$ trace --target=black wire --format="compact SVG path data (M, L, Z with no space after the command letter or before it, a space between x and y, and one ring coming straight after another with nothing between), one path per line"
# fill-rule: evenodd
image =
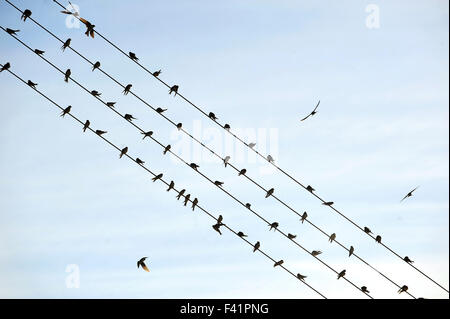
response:
M282 173L304 189L306 190L318 199L323 203L327 202L316 194L308 191L307 187L277 165L272 162L267 160L267 157L258 152L257 150L249 146L249 144L244 141L236 135L229 130L226 130L221 124L214 120L210 118L208 114L195 104L181 94L177 93L183 100L195 108L204 115L239 141L273 166ZM130 58L129 55L108 39L96 30L94 30L96 34L135 63L145 71L167 87L168 88L172 87L155 75L140 63ZM382 242L378 243L406 263L449 294L449 290L445 288L422 271L415 266L410 263L406 262L401 255L400 255L388 246ZM365 233L363 228L354 222L353 220L346 216L334 207L330 205L329 207L335 212L362 231L367 235L373 239L376 239L373 235ZM52 0L61 7L63 8L65 7L56 0ZM9 0L4 0L9 3ZM78 17L75 18L79 19Z
M36 88L33 88L28 85L27 82L11 71L7 69L7 71L19 80L31 88L43 97L63 111L65 109L62 107ZM120 152L122 150L117 146L104 137L95 133L94 129L89 127L87 129L92 132ZM229 230L252 247L255 247L252 243L243 237L239 236L237 232L230 227L224 224L221 225ZM158 175L154 173L149 169L143 165L139 164L135 159L127 154L125 156L140 166L154 177ZM326 297L310 285L302 280L298 280L302 283L321 296L322 298L327 299ZM196 207L198 208L213 219L217 221L218 219L208 211L197 204ZM258 249L259 252L272 261L274 262L278 261L260 249ZM66 113L80 124L84 126L84 123L71 113ZM282 265L279 266L297 279L299 278L288 269ZM171 185L168 182L161 178L161 181L167 186ZM174 191L178 193L180 192L174 187ZM192 200L188 199L188 201L192 203ZM185 194L181 196L186 197Z

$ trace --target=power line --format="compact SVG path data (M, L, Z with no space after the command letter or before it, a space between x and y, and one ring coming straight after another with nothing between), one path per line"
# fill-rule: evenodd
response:
M398 288L402 287L373 266L357 254L356 253L352 253L355 257ZM156 112L156 109L132 91L130 89L129 93L131 94L174 126L178 126L175 122L163 114ZM213 150L204 144L182 128L180 130L214 155L223 161L226 160ZM30 17L28 18L42 29L48 33L62 44L65 42L48 29L42 25L36 20ZM280 203L294 213L300 217L302 216L299 212L273 194L271 196ZM122 88L125 89L126 86L121 83L116 79L101 68L101 67L97 67L97 69ZM92 66L96 65L95 64L70 45L67 47ZM331 236L307 218L305 221L321 233L328 239ZM244 176L255 185L267 193L268 190L246 174ZM341 243L336 239L332 240L337 243L339 247L343 248L347 253L351 250ZM238 174L241 170L239 169L231 163L227 162L227 166L232 167ZM413 298L415 298L412 294L407 291L405 292ZM23 13L23 11L14 6L19 12Z
M303 280L298 279L298 277L283 265L280 265L280 267L297 279L302 283L322 297L322 298L327 299L324 295ZM243 237L239 236L237 232L227 225L224 224L220 225L227 229L252 247L255 247L252 243ZM121 149L110 141L104 137L100 135L95 133L94 129L88 127L87 129L106 142L114 148L119 151L121 151ZM127 154L125 154L126 157L136 163L136 164L155 177L158 175L156 174L142 164L137 163L136 159ZM31 88L54 105L63 111L65 109L62 107L36 88ZM199 205L195 206L216 221L218 221L218 219L208 211ZM274 262L275 264L276 260L259 248L258 251L273 262ZM7 71L23 83L29 86L23 79L8 69ZM77 122L83 126L85 124L75 116L70 113L66 113ZM168 182L161 178L161 181L167 186L171 185ZM175 192L180 193L176 188L173 188ZM192 203L192 200L188 199L188 201ZM185 198L187 196L181 195Z
M251 208L247 208L245 204L229 192L223 188L216 185L214 181L207 176L196 169L192 169L196 172L209 182L214 185L221 190L231 198L242 206L246 208L256 216L262 220L268 225L271 225L271 223ZM285 233L276 227L275 230L277 231L296 245L303 250L316 259L325 266L336 274L340 273L330 266L301 245L298 242L291 238ZM142 133L145 133L145 131L137 125L130 121L125 119L124 115L123 115L105 102L97 96L93 95L95 98L111 110L129 123ZM348 283L368 297L373 299L369 294L362 291L361 288L356 285L351 281L345 277L343 277ZM68 78L89 94L92 95L91 91L90 91L71 76L68 77ZM40 55L37 55L42 59L62 74L66 73L63 71L47 59ZM189 163L169 149L168 151L178 159L188 166L192 168ZM28 49L34 53L33 49L26 44L15 36L11 35L12 37ZM159 145L160 145L164 150L166 146L152 136L149 136L150 139ZM0 26L0 28L7 32L4 28Z
M269 161L266 156L265 156L253 148L239 137L213 119L204 111L201 108L178 92L177 95L200 112L243 144L269 163L286 176L318 199L323 203L327 202L316 194L312 192L309 192L307 187L272 161ZM139 62L130 58L128 54L111 41L96 30L93 30L96 34L116 49L135 63L141 68L156 79L170 90L171 86L156 76ZM379 242L379 244L424 276L449 294L449 290L445 288L425 273L415 266L405 261L403 257L396 252L391 248L382 242ZM377 239L372 235L364 232L364 228L358 225L358 224L331 205L327 205L335 212L345 219L374 240ZM52 0L61 7L66 8L56 0ZM81 21L79 17L74 17ZM6 0L9 4L9 0Z

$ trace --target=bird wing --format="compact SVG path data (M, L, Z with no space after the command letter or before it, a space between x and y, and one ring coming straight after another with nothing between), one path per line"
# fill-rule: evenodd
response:
M320 100L319 100L316 106L313 111L314 113L316 111L320 103Z
M417 187L413 189L410 193L412 193L420 187L418 185Z
M79 19L83 24L87 25L88 21L85 19L81 17Z
M405 199L407 198L409 193L408 194L404 196L400 202L401 202Z
M146 266L144 262L142 262L141 266L145 271L149 272L150 271L147 266Z
M310 117L311 116L311 112L309 115L302 119L300 120L303 121Z

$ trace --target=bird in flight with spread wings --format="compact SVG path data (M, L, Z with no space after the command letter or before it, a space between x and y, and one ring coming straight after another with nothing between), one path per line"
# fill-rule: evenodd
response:
M405 199L412 196L413 192L418 189L419 186L418 186L412 190L402 198L401 202Z
M300 120L303 121L307 119L311 116L315 115L317 112L318 111L316 111L320 103L320 99L313 111L308 115L302 119Z
M144 261L149 257L144 257L140 259L137 263L137 268L141 267L144 270L148 272L150 271L146 265Z

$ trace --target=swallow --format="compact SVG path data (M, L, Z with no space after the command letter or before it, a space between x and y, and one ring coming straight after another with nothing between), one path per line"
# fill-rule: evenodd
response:
M419 186L418 186L415 188L403 197L403 199L399 202L401 202L405 199L412 196L414 191L418 189Z
M313 254L311 255L315 257L321 254L322 252L321 251L317 251L313 250L311 254Z
M120 158L122 158L122 156L126 154L128 150L128 147L126 147L122 149L120 155L119 159Z
M123 92L124 95L127 95L129 93L132 86L132 84L128 84L125 88Z
M238 176L245 175L247 170L245 169L241 169L238 174Z
M198 199L196 198L195 197L192 203L192 210L194 211L195 208L198 203Z
M240 231L236 234L240 237L242 238L245 237L249 237L246 235L241 231Z
M331 234L329 238L329 242L331 243L335 240L336 236L336 234L334 233L332 234Z
M217 219L217 224L221 226L226 225L222 223L223 219L223 217L224 216L220 215L219 216Z
M344 270L341 271L338 275L337 279L339 280L340 278L345 276L346 272L345 268Z
M178 85L174 85L170 88L169 93L170 96L172 92L176 93L174 95L174 98L177 94L179 86Z
M260 243L258 240L253 247L254 247L253 252L257 251L260 247Z
M269 163L273 163L274 161L273 157L270 155L268 155L267 158L267 160Z
M223 160L225 168L226 166L227 168L227 165L231 157L230 156L226 156Z
M298 236L293 234L292 234L288 233L288 238L290 239L294 239Z
M63 117L70 112L71 108L70 104L68 107L63 110L60 116Z
M143 137L144 140L146 137L151 137L153 133L153 131L149 131L147 132L142 132L141 134L145 135Z
M14 35L18 32L20 32L20 30L14 30L7 28L6 27L6 32L11 35Z
M33 82L30 80L28 80L27 83L28 85L34 89L35 89L38 84Z
M372 233L373 232L369 229L371 228L365 227L364 227L364 232L368 234Z
M165 190L169 192L172 188L173 189L175 185L174 181L171 181L167 190Z
M166 146L163 152L164 155L170 150L171 146L170 144Z
M28 17L29 18L32 14L32 12L28 9L26 9L23 13L21 17L21 19L23 19L24 23Z
M309 184L306 188L306 190L307 190L312 193L313 192L316 190L311 186Z
M107 131L97 130L96 129L95 133L100 136L102 136L102 135L107 133Z
M93 66L92 71L94 71L94 70L99 68L101 65L101 64L98 60Z
M274 222L268 226L270 226L270 227L269 231L273 229L276 230L279 225L279 224L278 222Z
M159 107L156 109L156 112L160 114L166 111L167 111L167 109L163 109Z
M214 113L212 112L211 111L208 115L209 118L215 121L218 119Z
M265 198L267 198L271 196L274 192L274 188L272 188L268 190L265 196Z
M145 164L145 162L139 158L136 158L136 160L137 164L141 165Z
M349 258L353 253L354 251L354 247L352 246L350 246L349 253Z
M152 181L155 182L163 177L163 173L161 173L152 178Z
M197 170L200 166L194 163L191 163L189 166L195 170Z
M229 131L230 129L231 128L229 124L226 124L222 127L226 130Z
M105 104L109 107L114 108L114 105L117 103L115 102L108 102Z
M2 66L0 70L0 72L4 71L9 70L10 66L11 66L9 62L8 62Z
M379 235L377 235L375 241L376 239L376 242L381 244L382 237Z
M218 181L214 181L214 184L219 187L223 187L221 186L225 183Z
M131 52L129 52L129 56L132 60L137 62L139 60L136 55L135 53Z
M78 11L76 9L72 4L69 0L69 3L71 6L73 10L73 12L65 10L60 12L62 13L70 15L75 15L73 16L78 17L79 15Z
M92 24L88 21L87 20L80 17L79 21L80 20L85 25L87 29L85 33L85 35L89 37L89 34L93 39L95 34L94 29L95 25Z
M88 127L90 126L90 122L91 121L87 120L86 121L84 124L83 128L83 132L85 132Z
M177 200L178 200L182 197L186 190L185 189L181 189L183 190L179 191L178 195L176 196Z
M250 203L246 203L245 206L247 209L251 209L251 204Z
M184 206L187 206L187 204L189 201L191 195L189 194L188 193L185 197L184 202Z
M35 49L34 52L35 53L38 55L42 55L46 52L38 49Z
M182 123L178 123L176 126L176 127L178 130L179 131L180 131L182 127Z
M137 263L137 268L141 267L144 270L148 272L149 272L149 270L144 262L148 257L144 257L140 259Z
M320 103L320 99L319 101L314 109L309 115L302 119L300 120L303 121L310 117L311 116L313 116L318 112L316 111Z
M283 264L285 262L282 260L275 262L273 267L279 266Z
M329 206L331 206L335 203L331 201L330 202L326 202L322 203L322 205Z
M63 52L64 51L65 51L66 48L70 46L71 40L70 38L66 40L61 48Z
M307 278L307 276L301 275L299 272L297 275L297 278L303 281L305 281L303 280Z
M405 262L410 263L414 263L414 261L413 261L407 256L406 255L403 259Z
M256 146L256 143L249 143L248 146L249 147L252 149Z
M370 290L369 292L366 286L362 286L361 289L362 292L366 293L370 293Z
M96 97L100 96L102 94L98 92L99 91L94 90L90 92L92 93L91 94Z
M408 286L407 285L403 285L398 291L399 294L403 292L407 292L408 288Z
M152 73L152 75L156 77L158 77L162 72L163 71L159 70Z
M219 224L215 224L211 227L216 231L221 235L222 235L221 231L220 230L220 225Z
M134 117L130 114L125 114L124 117L125 119L131 122L133 119L138 119Z
M69 69L67 69L65 73L65 76L64 81L67 83L71 75L71 70Z
M308 216L307 212L306 211L302 214L301 219L302 225L303 223L306 219Z

